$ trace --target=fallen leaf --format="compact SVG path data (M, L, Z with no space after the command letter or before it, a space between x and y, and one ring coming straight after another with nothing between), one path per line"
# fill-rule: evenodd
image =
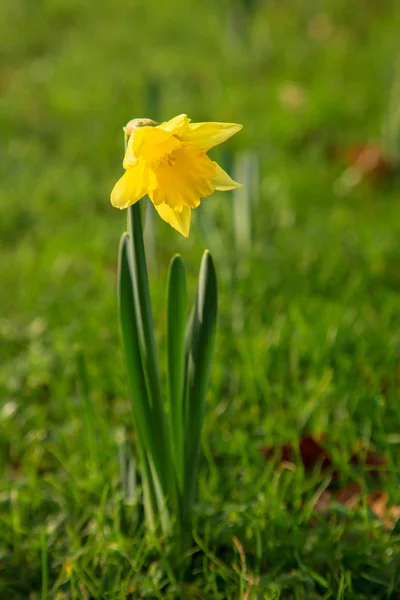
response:
M301 437L299 444L299 451L302 463L306 471L312 471L318 464L322 470L325 470L331 466L332 462L327 452L315 438L318 436L311 436L307 435ZM293 463L296 455L294 446L291 444L285 444L279 447L271 447L263 448L262 451L263 455L267 458L278 457L281 466L284 463ZM319 441L325 439L325 435L323 434L318 437Z
M302 436L299 442L299 452L304 469L309 472L319 465L322 472L335 466L328 452L322 444L326 439L326 434L313 435L315 436L307 435ZM348 461L353 465L363 467L368 467L367 471L374 477L377 478L385 473L389 464L387 458L383 455L367 448L362 449L352 455ZM265 458L269 459L274 458L278 458L280 466L294 470L296 453L294 444L284 444L280 446L263 447L261 451ZM338 471L332 470L332 482L337 482L340 475Z
M354 482L350 482L338 491L335 496L335 501L345 506L350 509L355 508L359 501L361 497L361 487L358 483Z
M386 522L390 522L390 528L395 525L400 518L400 506L396 505L393 505L389 507L388 513L389 521Z
M387 505L388 501L388 492L384 490L379 490L371 493L367 500L370 508L374 515L382 521L386 529L392 529L400 517L400 506L393 505L389 506Z
M386 511L386 507L388 500L388 493L385 491L373 491L368 498L368 503L372 511L378 518L383 519L385 515Z
M348 149L348 154L350 165L356 168L364 175L372 174L379 177L393 170L394 164L385 157L382 147L377 144L371 143L366 144Z
M364 144L350 145L344 148L334 151L334 156L341 158L347 165L347 167L338 180L339 186L347 189L352 188L364 181L370 184L375 184L393 174L396 169L396 164L386 156L384 151L379 143L371 141Z
M329 513L329 509L334 503L343 505L351 511L359 505L362 498L362 488L359 483L352 481L337 489L340 473L336 470L330 456L321 443L326 440L326 434L321 434L317 436L306 435L302 436L299 442L298 450L304 469L309 472L314 470L318 466L322 472L330 468L331 479L328 489L324 490L315 502L314 509L316 513ZM400 506L388 506L388 494L386 490L373 491L366 499L372 512L383 524L386 529L392 529L400 518ZM368 471L376 478L387 470L389 463L385 456L368 448L362 448L352 455L349 462L353 465L360 467L369 467ZM278 459L280 468L295 471L296 467L295 459L296 455L295 446L291 444L284 444L280 446L266 447L262 449L263 455L268 459L274 457Z
M325 512L330 507L332 500L332 494L333 493L328 490L324 490L318 499L314 506L314 510L319 513Z
M276 446L262 447L261 452L265 458L269 459L271 458L275 458L279 459L280 463L285 461L290 462L293 457L294 451L292 444L285 444L281 446Z
M385 456L376 452L367 449L366 451L357 453L353 455L350 460L351 464L372 467L380 467L377 469L368 469L369 473L374 477L378 477L385 469L388 465L388 461Z
M328 490L325 490L318 499L314 507L314 511L320 514L328 512L333 503L339 503L351 510L356 508L360 503L362 496L362 488L357 482L350 482L335 494ZM392 505L388 507L388 492L385 490L378 490L371 493L367 498L368 504L372 512L383 524L386 529L391 530L400 518L400 506Z
M322 471L328 468L333 464L326 450L311 436L303 436L300 441L299 448L300 453L305 470L313 470L316 465L320 464Z

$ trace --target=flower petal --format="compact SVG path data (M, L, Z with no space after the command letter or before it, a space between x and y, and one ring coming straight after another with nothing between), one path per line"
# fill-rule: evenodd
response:
M211 183L215 190L222 191L227 191L243 187L243 184L237 183L222 169L218 163L214 162L217 170L216 176L211 179Z
M171 153L168 161L162 161L153 169L158 185L148 194L155 205L166 204L178 212L185 206L196 208L200 203L200 199L207 197L214 193L214 188L210 180L216 175L216 166L205 153L194 145L181 143L182 147Z
M126 169L136 165L138 161L138 142L136 138L138 130L145 127L148 130L156 127L157 123L151 119L141 118L130 120L123 129L128 140L123 163L123 168ZM143 139L143 134L140 134L141 139Z
M187 206L183 206L181 211L179 213L166 204L163 203L155 206L156 209L161 218L168 223L186 238L189 236L191 215L191 208Z
M190 122L190 119L185 114L181 114L165 122L161 123L158 128L171 133L174 135L178 135L183 129L185 129Z
M135 130L133 130L129 137L127 145L123 162L123 168L128 169L136 165L138 160L134 152L134 147L133 147L135 135Z
M184 142L193 143L197 146L205 150L207 150L225 141L243 128L241 124L210 122L206 122L204 123L188 123L186 128L177 134L179 138Z
M136 166L128 169L122 177L118 180L113 189L111 195L111 201L112 205L120 209L124 209L134 204L153 189L155 182L154 174L153 174L144 161L139 161Z
M145 126L137 129L132 135L129 141L127 151L127 156L130 147L130 143L132 138L132 155L140 160L141 158L148 163L157 163L177 149L185 145L180 140L171 133L157 127L149 127Z

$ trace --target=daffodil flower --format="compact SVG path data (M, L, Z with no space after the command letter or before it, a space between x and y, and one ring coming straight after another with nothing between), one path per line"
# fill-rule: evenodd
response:
M115 185L111 195L111 202L116 208L124 209L134 204L147 194L150 198L161 218L187 238L190 229L191 211L199 206L200 200L213 194L215 190L226 191L243 186L236 182L216 163L207 156L207 151L228 139L242 128L240 124L215 122L193 123L183 114L159 125L149 119L135 119L129 122L124 129L128 141L123 166L126 172Z

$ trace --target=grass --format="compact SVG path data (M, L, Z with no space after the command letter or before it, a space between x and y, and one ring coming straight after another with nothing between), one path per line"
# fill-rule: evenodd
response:
M72 0L21 1L1 3L0 125L3 139L1 150L0 373L0 597L9 600L110 598L303 599L398 598L400 593L399 525L388 531L370 512L365 497L376 484L367 472L349 463L349 456L364 444L386 455L391 468L382 483L393 505L399 504L399 306L400 222L399 179L396 175L346 188L344 148L376 139L395 155L399 137L391 92L396 89L399 16L395 0L365 3L362 8L344 0L267 2L99 1L93 6ZM184 111L194 119L243 122L244 129L220 157L227 165L237 153L251 149L260 165L259 197L253 208L251 244L240 245L233 226L232 199L224 195L202 202L188 242L155 218L150 273L160 352L165 350L165 288L168 263L173 252L180 251L187 266L192 297L202 249L211 249L219 277L220 317L217 349L205 425L192 563L185 585L169 573L164 540L152 538L144 527L125 374L120 351L115 291L117 247L126 217L109 205L109 191L121 172L122 126L135 115L165 119ZM329 520L312 510L328 481L325 474L279 469L274 461L266 461L260 450L267 445L297 441L303 433L326 432L343 482L359 481L365 498L354 510L335 505Z

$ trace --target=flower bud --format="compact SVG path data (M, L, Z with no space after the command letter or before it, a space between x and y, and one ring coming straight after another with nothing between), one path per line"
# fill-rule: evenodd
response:
M135 128L147 126L149 126L153 127L157 125L157 122L153 120L145 118L137 118L129 121L123 129L127 138L129 138Z

